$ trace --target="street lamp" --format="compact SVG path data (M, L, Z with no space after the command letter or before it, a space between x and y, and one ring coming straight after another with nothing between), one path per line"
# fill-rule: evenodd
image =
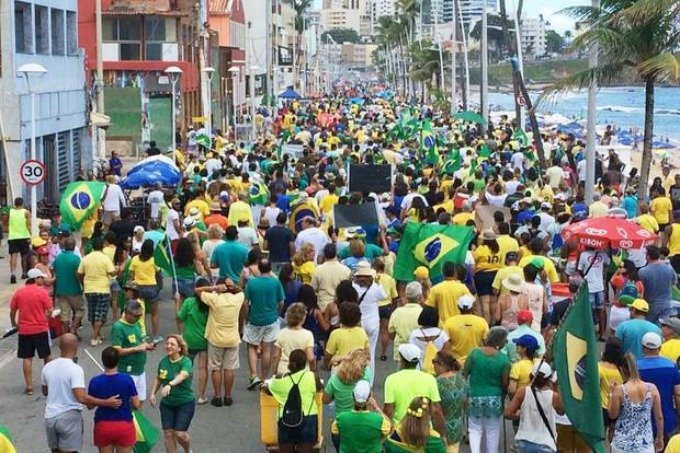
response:
M171 66L165 69L165 73L167 74L170 79L172 86L172 129L171 133L172 139L172 151L173 161L176 165L176 151L177 147L176 138L176 97L177 95L176 90L177 84L181 75L183 72L183 70L176 66Z
M203 113L204 119L204 126L209 136L212 136L212 92L211 94L212 86L212 81L214 74L216 70L212 67L206 67L201 70L202 76L206 78L206 93L204 97Z
M231 75L232 81L232 102L233 118L232 123L234 130L234 137L236 137L236 110L237 106L236 99L238 78L241 70L237 66L233 66L228 69L228 71Z
M31 160L36 160L36 125L35 118L36 114L35 109L35 86L32 87L31 80L41 78L44 74L48 72L46 68L39 64L35 63L27 63L18 68L18 71L25 79L28 91L30 93L31 109L31 143L30 156ZM34 183L31 187L31 235L34 236L38 235L37 208L37 187Z
M255 118L255 78L256 74L260 69L258 66L254 65L250 67L250 83L249 87L250 103L250 110L251 132L252 134L251 143L254 143L256 136L256 129L254 120Z

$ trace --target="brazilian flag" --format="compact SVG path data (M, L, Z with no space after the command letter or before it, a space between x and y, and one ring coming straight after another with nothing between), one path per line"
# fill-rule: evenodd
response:
M452 175L461 168L462 164L462 158L459 149L454 149L448 154L447 158L442 167L442 172L448 175Z
M529 140L527 135L522 128L516 128L511 138L511 140L516 141L520 147L525 147L529 146Z
M598 364L598 352L587 283L584 281L556 333L553 344L554 367L557 373L559 388L566 414L575 429L595 453L604 452L604 428L601 410Z
M212 139L206 134L201 133L203 134L197 135L196 134L195 140L197 144L202 146L207 149L211 149L212 145Z
M491 154L489 146L485 143L483 144L482 144L479 150L479 157L484 158L489 158Z
M262 182L257 182L251 183L249 190L249 200L252 205L267 205L269 200L270 194L269 190L266 185Z
M320 214L316 208L306 202L302 202L292 208L289 221L289 228L296 234L302 231L302 220L307 217L312 217L318 222L320 218Z
M60 213L64 222L74 229L79 229L84 221L88 219L99 206L107 184L100 182L82 181L70 183L66 188L60 201Z
M0 452L5 453L18 453L14 446L8 429L4 425L0 425Z
M427 266L430 270L430 276L437 279L442 273L441 267L445 262L464 263L466 253L473 238L474 233L472 228L465 226L430 224L421 224L408 222L401 239L394 268L394 278L403 281L413 281L413 271L419 266Z
M136 432L136 443L133 448L134 453L150 453L160 438L160 434L158 428L152 424L152 422L145 417L141 411L135 410L133 412L133 420Z
M175 275L174 264L169 245L166 240L166 242L159 242L156 247L153 254L155 265L163 271L165 275L174 278Z

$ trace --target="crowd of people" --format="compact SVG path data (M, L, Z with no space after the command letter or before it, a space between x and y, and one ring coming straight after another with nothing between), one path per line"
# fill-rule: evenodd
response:
M278 443L281 451L311 452L323 434L319 430L323 407L332 418L330 441L340 453L394 451L457 452L466 441L473 452L499 452L504 420L511 419L516 451L589 451L564 412L550 353L551 340L583 280L587 281L595 328L604 348L599 366L602 409L608 451L632 453L672 450L680 406L680 322L672 305L680 266L680 175L665 167L643 200L636 197L640 181L635 168L628 171L614 150L596 159L597 189L592 204L585 204L585 145L572 135L549 130L543 133L549 168L537 167L531 144L520 143L508 118L484 128L453 120L427 107L416 109L397 99L386 100L361 91L307 102L291 101L272 114L272 133L248 147L214 131L210 148L198 145L191 130L176 158L184 176L178 187L151 186L144 194L148 220L141 225L131 214L126 195L118 184L121 169L108 176L101 206L75 231L57 217L41 224L39 236L30 237L30 215L18 197L9 213L10 280L15 285L19 266L24 284L16 287L11 303L11 324L18 327L18 357L23 360L24 394L34 394L33 357L46 361L39 380L46 399L47 446L54 451L82 450L82 408L95 406L94 444L103 452L129 452L136 441L132 413L146 402L159 408L166 452L191 451L190 426L197 405L232 406L240 388L265 392L278 403ZM466 225L475 236L462 262L444 261L440 276L421 265L407 281L394 278L395 262L414 251L399 246L408 224ZM596 217L627 219L659 237L657 244L630 250L596 250L562 238L561 231L570 224ZM392 191L385 193L349 192L347 165L394 164ZM419 137L394 138L390 129L407 110L414 118L431 120L442 132L438 153L423 150ZM380 223L337 228L333 220L335 205L376 203ZM80 340L98 349L105 372L85 383L83 368L73 362ZM173 265L170 277L161 270L156 251L167 246ZM49 330L60 331L60 358L51 358ZM147 365L147 353L163 343L166 354L158 364ZM242 356L247 357L248 382L235 382ZM175 322L162 326L158 312L171 308ZM376 374L376 361L390 362L388 376ZM161 289L169 283L172 300L160 300ZM301 145L301 153L287 153L285 145ZM363 105L344 101L362 94ZM383 395L373 395L376 382L382 383Z

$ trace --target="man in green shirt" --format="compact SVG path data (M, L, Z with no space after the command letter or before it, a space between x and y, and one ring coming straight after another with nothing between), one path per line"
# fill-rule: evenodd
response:
M377 258L388 254L387 242L384 229L380 229L377 242L382 245L379 246L366 242L366 231L361 227L350 227L345 232L345 237L350 242L354 240L364 242L365 250L364 256L372 263ZM349 244L338 251L338 260L344 260L352 255Z
M144 369L146 362L146 351L154 349L155 345L145 342L143 339L141 328L138 321L143 314L141 304L137 301L133 300L127 302L125 306L123 316L112 325L112 346L118 350L120 357L118 365L118 371L130 375L134 382L138 393L139 401L146 401L146 377Z
M248 254L248 249L242 244L237 241L238 237L238 229L233 225L229 225L225 233L226 241L215 248L211 258L211 267L215 268L219 268L219 278L228 278L235 282L239 282L241 272L245 266Z
M63 242L64 250L56 256L53 266L55 279L54 293L59 307L61 311L61 316L63 331L76 334L79 325L84 313L84 302L82 288L79 280L77 276L77 270L80 264L80 257L74 253L76 243L73 238L67 237Z

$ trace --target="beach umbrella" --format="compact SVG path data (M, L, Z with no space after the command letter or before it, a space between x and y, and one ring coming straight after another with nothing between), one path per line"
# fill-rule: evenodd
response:
M301 96L294 90L292 86L288 86L285 91L280 94L279 97L283 99L300 99Z
M588 219L566 226L561 233L565 241L575 238L580 246L585 247L592 247L598 250L605 250L610 247L620 249L634 249L643 247L655 243L658 236L642 228L634 221L625 219L609 217L600 217L598 218Z
M128 172L127 176L120 185L124 189L136 189L140 187L148 187L153 186L159 183L164 186L176 186L181 180L181 174L179 170L170 159L157 159L148 158L136 165ZM162 156L151 156L154 157L164 157Z
M459 112L453 115L454 118L463 121L471 122L481 124L485 124L486 120L479 114L475 112L469 111L462 111L464 112Z

